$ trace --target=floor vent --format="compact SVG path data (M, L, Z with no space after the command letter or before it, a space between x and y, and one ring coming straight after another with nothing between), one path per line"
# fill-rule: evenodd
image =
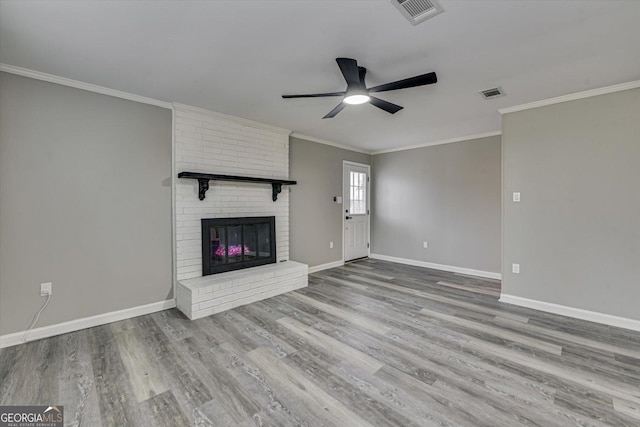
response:
M505 95L504 91L499 87L495 87L497 88L493 88L479 91L480 94L486 99L491 99L503 96Z
M390 0L393 4L412 25L416 25L443 12L444 10L437 0Z

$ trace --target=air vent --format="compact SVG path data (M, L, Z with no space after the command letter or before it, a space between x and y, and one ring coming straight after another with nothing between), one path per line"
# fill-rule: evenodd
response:
M393 4L412 25L415 25L443 12L444 10L436 0L390 0Z
M499 87L495 87L497 88L493 88L479 91L480 94L486 99L491 99L506 95L505 94L504 91Z

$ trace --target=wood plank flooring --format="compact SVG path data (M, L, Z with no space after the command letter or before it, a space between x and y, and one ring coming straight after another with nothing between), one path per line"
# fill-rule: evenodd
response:
M497 302L501 284L497 281L380 261L366 260L310 275L310 287L192 322L175 309L0 350L0 405L64 404L67 426L558 426L640 426L640 333L534 311Z

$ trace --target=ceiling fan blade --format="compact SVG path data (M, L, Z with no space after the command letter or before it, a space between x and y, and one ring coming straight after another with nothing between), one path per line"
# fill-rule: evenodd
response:
M369 102L373 105L389 113L394 114L404 108L400 106L378 98L371 96Z
M282 95L282 98L288 99L291 98L304 98L323 97L340 96L344 96L346 92L333 92L329 93L307 94L286 95Z
M359 81L362 87L365 88L366 88L365 81L366 71L367 71L365 67L358 66L359 76Z
M401 89L419 86L424 85L433 84L437 82L437 75L433 72L401 80L369 88L369 92L381 92Z
M359 85L359 72L356 59L347 58L336 58L336 61L346 81L348 86Z
M336 107L323 117L323 119L329 118L333 118L334 117L347 106L347 105L342 102L341 103L336 106Z

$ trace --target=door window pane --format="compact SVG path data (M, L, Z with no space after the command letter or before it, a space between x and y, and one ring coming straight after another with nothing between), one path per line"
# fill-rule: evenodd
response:
M366 173L350 171L350 204L349 213L357 215L360 214L366 214Z

